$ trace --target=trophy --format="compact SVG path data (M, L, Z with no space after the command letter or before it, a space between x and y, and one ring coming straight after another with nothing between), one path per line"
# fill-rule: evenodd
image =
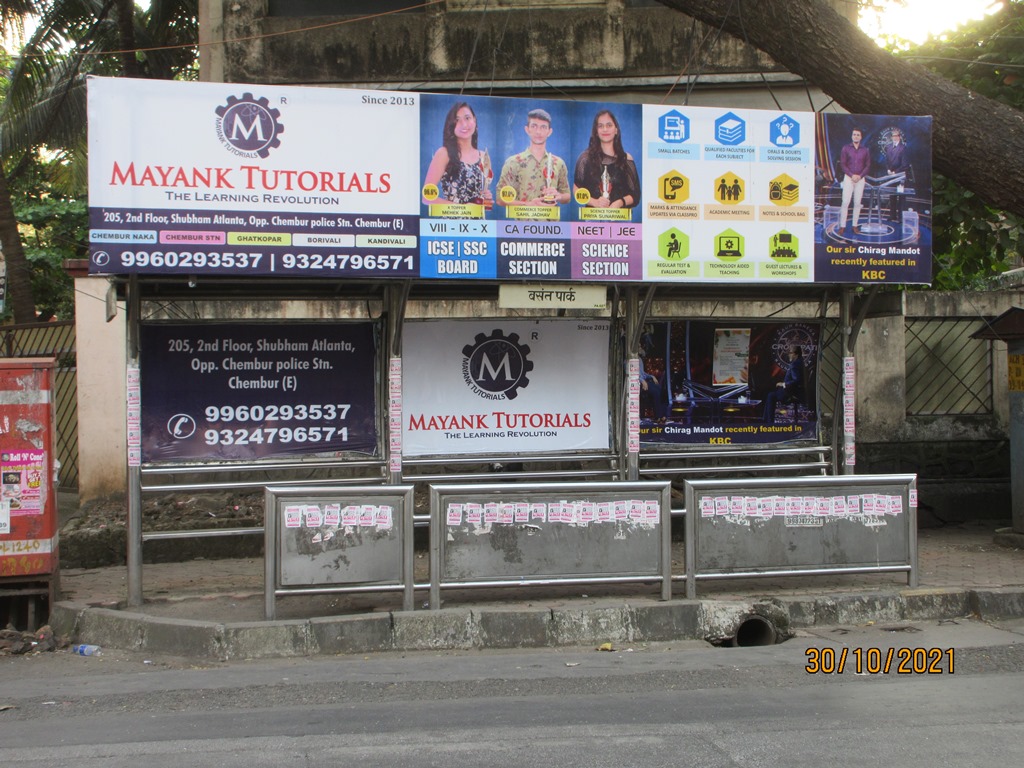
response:
M493 179L493 171L490 157L487 149L480 150L480 157L478 163L482 176L482 187L480 191L480 196L473 201L481 205L487 210L493 209L493 198L488 198L484 194Z
M551 153L546 153L546 163L543 172L543 176L546 190L554 187L554 180L553 159ZM542 198L545 204L553 205L555 202L555 195L547 191Z
M612 187L611 181L608 172L607 166L605 166L602 171L600 187L601 185L601 197L605 199L610 199L610 195Z

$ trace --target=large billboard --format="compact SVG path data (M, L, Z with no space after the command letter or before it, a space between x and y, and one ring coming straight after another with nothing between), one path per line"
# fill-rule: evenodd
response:
M579 450L607 450L610 444L609 398L608 393L610 329L609 321L543 320L408 321L403 332L402 432L404 456L505 454Z
M798 112L464 96L296 87L93 78L89 80L90 269L93 273L197 274L523 281L765 283L924 283L930 280L930 118L830 115Z

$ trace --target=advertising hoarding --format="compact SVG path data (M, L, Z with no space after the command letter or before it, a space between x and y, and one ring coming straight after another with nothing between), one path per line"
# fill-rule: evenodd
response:
M375 378L376 340L372 323L298 323L280 324L230 323L145 323L140 327L141 413L142 461L201 460L252 460L277 456L350 452L377 453Z
M93 78L89 80L91 273L194 274L514 281L770 283L922 283L930 280L930 118L828 115L800 112L461 96L338 89ZM850 128L861 126L860 174L848 169Z
M663 321L646 324L641 341L640 442L697 445L768 444L817 439L820 413L817 385L821 339L820 325L812 321Z
M408 321L403 334L402 434L404 456L586 450L606 450L609 446L609 405L608 394L610 329L608 321L530 320Z
M816 268L819 279L838 283L883 282L929 283L931 278L931 171L930 118L835 114L817 114L816 202L819 212L815 227Z

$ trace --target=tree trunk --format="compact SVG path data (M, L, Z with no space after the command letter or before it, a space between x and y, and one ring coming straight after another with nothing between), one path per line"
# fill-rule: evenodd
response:
M6 263L7 279L6 303L12 309L14 322L19 324L35 322L36 316L31 287L31 273L24 252L8 186L6 177L0 167L0 243Z
M117 15L123 72L126 77L137 78L142 77L142 68L135 52L135 24L134 20L135 6L134 0L117 0L117 6L116 11Z
M969 189L991 205L1024 216L1024 113L972 92L916 64L900 60L884 50L822 0L788 0L784 3L759 0L659 0L662 4L747 41L795 73L814 83L852 113L894 115L931 115L933 119L933 168Z

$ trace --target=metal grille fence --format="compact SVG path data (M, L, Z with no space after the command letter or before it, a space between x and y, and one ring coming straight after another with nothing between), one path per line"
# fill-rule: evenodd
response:
M993 381L991 344L986 341L970 339L970 334L978 328L978 318L906 318L906 398L908 415L939 415L990 414L993 410Z
M823 323L821 341L822 353L820 357L818 377L819 383L819 398L822 416L832 417L835 406L835 399L841 383L843 350L842 343L842 326L838 319L830 318Z
M76 338L74 321L16 325L4 327L0 354L6 357L55 357L57 361L53 381L55 405L55 449L60 468L57 476L59 488L71 490L78 488L78 432Z

